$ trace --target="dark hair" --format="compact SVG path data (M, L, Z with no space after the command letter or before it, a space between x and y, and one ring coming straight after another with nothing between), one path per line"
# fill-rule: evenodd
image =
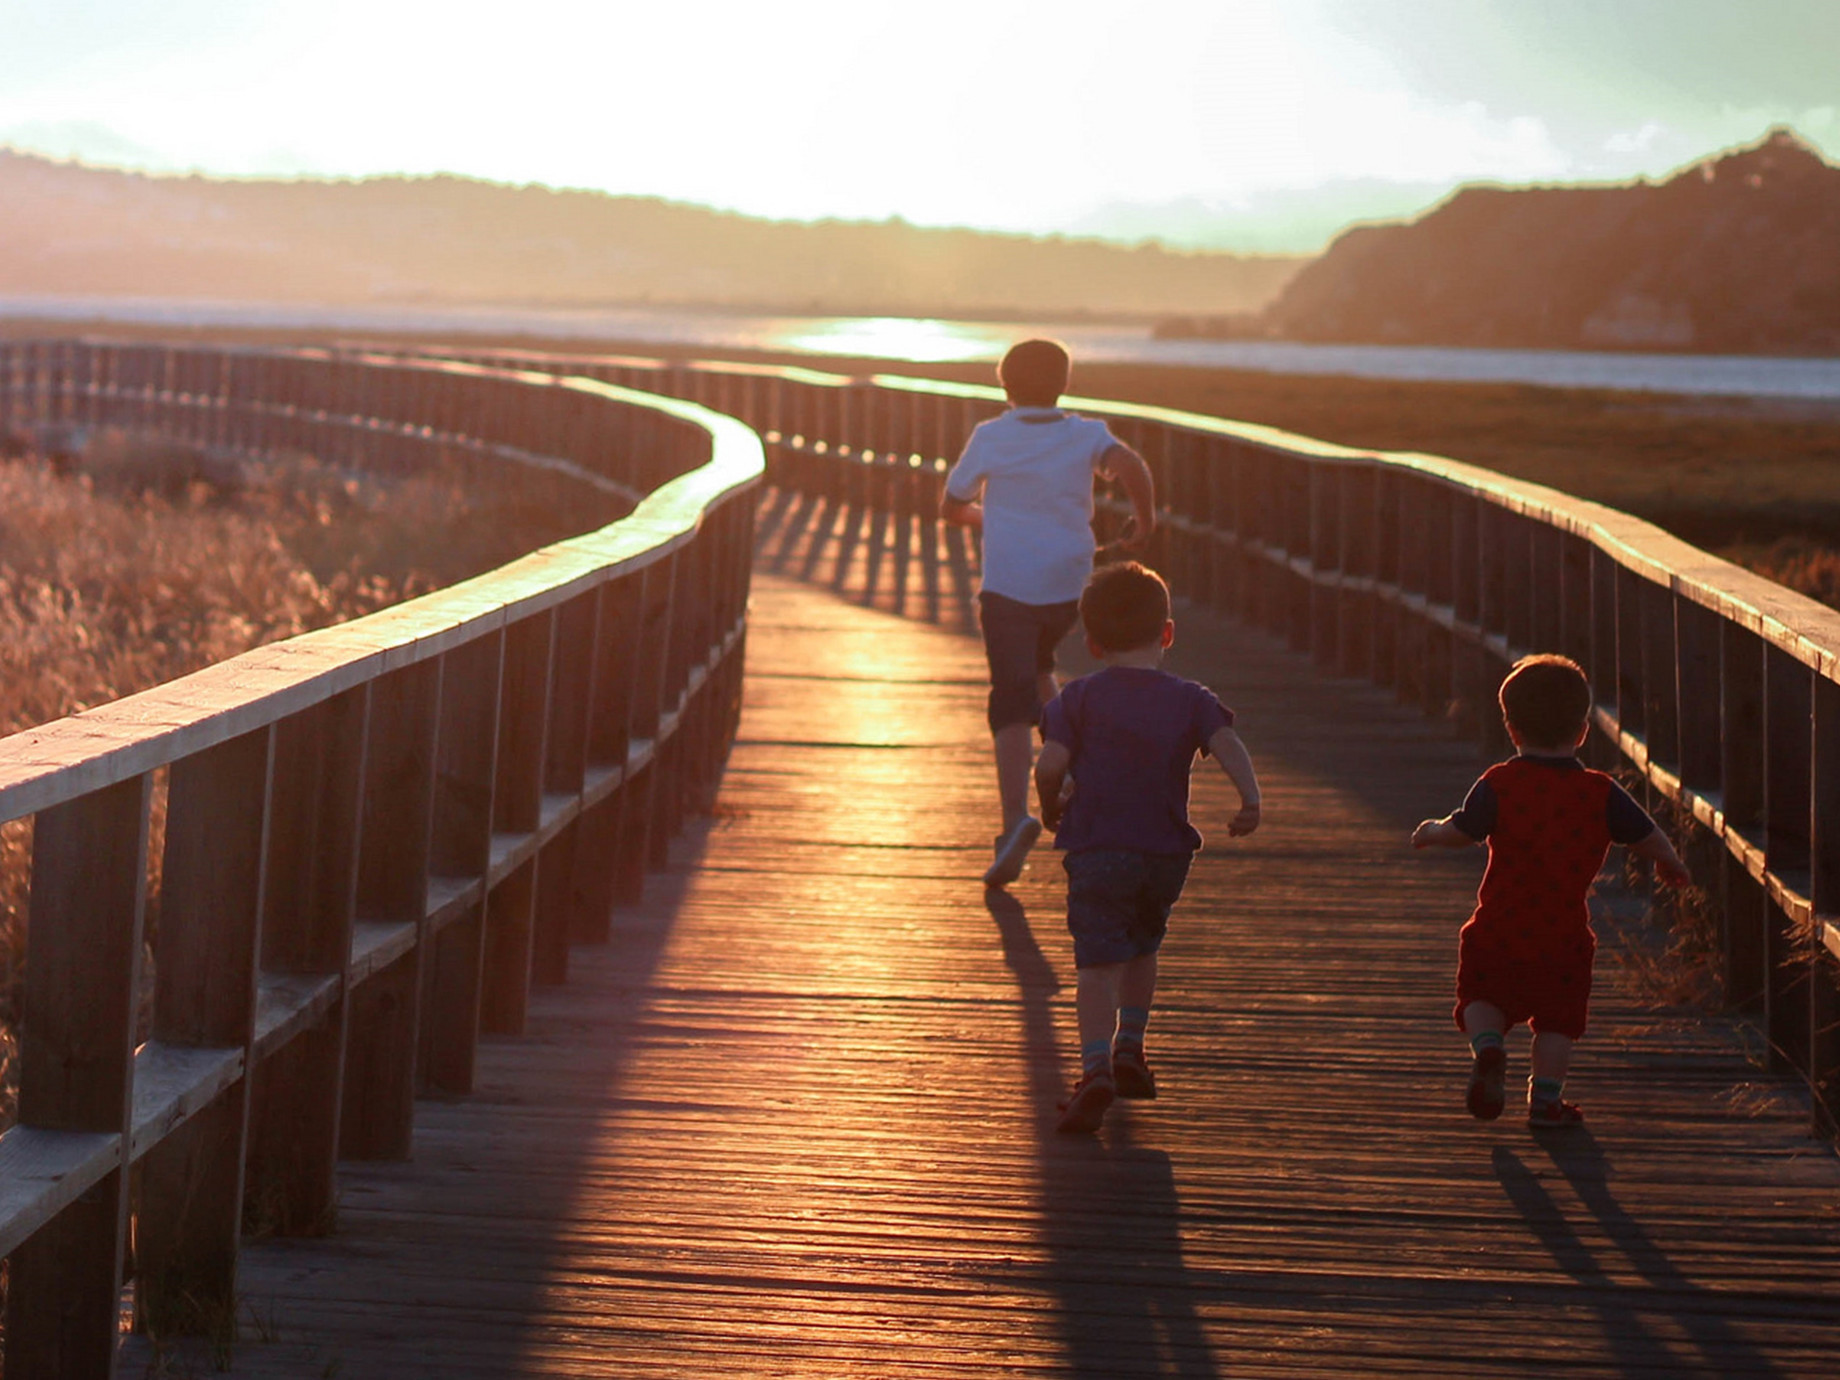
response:
M1066 348L1058 342L1046 339L1031 339L1016 344L1006 353L998 367L998 378L1011 402L1025 406L1053 406L1067 387L1071 369L1071 358Z
M1170 614L1170 595L1165 581L1156 572L1133 560L1103 567L1092 575L1080 599L1080 616L1085 633L1102 650L1109 653L1129 651L1157 642Z
M1536 654L1519 659L1501 684L1498 696L1505 722L1527 743L1535 747L1570 748L1586 726L1592 704L1591 690L1582 669L1570 658L1554 654Z

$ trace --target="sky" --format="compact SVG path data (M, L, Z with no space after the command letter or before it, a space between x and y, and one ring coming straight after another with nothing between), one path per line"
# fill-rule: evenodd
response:
M1655 177L1784 123L1840 162L1840 0L1055 0L895 3L878 0L542 0L522 5L448 0L0 0L0 144L112 166L226 175L343 177L443 173L670 198L782 219L845 218L1115 237L1254 252L1314 252L1349 221L1411 215L1468 181L1525 184Z

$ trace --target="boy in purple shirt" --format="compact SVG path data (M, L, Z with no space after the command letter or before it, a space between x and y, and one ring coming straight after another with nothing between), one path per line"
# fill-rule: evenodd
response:
M1260 792L1252 762L1232 726L1233 715L1206 687L1161 671L1159 664L1174 635L1168 590L1160 576L1135 561L1103 568L1088 583L1078 606L1089 649L1105 668L1069 683L1043 711L1044 743L1034 772L1042 819L1056 834L1069 880L1067 924L1074 941L1082 1072L1057 1128L1065 1132L1094 1132L1114 1097L1154 1099L1157 1089L1144 1055L1144 1037L1157 979L1159 947L1201 837L1187 818L1189 776L1196 753L1214 756L1238 790L1242 807L1228 826L1231 837L1251 834L1260 822Z

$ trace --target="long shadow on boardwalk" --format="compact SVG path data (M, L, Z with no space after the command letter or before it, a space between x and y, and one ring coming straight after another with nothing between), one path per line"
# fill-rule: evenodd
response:
M1536 1142L1577 1195L1605 1242L1595 1250L1583 1239L1564 1210L1517 1151L1497 1145L1491 1156L1502 1187L1530 1230L1550 1250L1557 1266L1581 1287L1580 1292L1598 1316L1619 1365L1627 1373L1667 1373L1680 1364L1675 1351L1652 1325L1659 1313L1674 1322L1697 1357L1696 1368L1732 1375L1771 1377L1782 1372L1721 1314L1722 1299L1688 1278L1611 1191L1611 1162L1591 1131L1582 1129L1564 1136L1548 1136ZM1623 1283L1618 1276L1633 1268L1642 1285ZM1613 1268L1612 1252L1621 1258L1622 1270Z
M1014 975L1027 1055L1028 1091L1036 1112L1035 1135L1040 1159L1043 1229L1049 1260L1045 1275L1055 1291L1072 1375L1107 1380L1128 1374L1207 1380L1220 1375L1195 1304L1202 1285L1188 1276L1184 1265L1180 1200L1170 1156L1162 1149L1135 1143L1129 1121L1105 1140L1057 1135L1054 1111L1067 1092L1050 1001L1061 985L1036 940L1023 904L1005 891L985 891L985 903L997 927L1005 962Z

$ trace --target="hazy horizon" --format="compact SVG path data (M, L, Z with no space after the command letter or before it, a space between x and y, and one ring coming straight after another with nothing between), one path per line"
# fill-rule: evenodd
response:
M159 173L331 179L438 174L652 197L776 220L887 221L1267 254L1313 254L1349 222L1414 215L1465 183L1615 182L1658 176L1787 123L1831 160L1840 155L1840 117L1830 60L1840 49L1840 6L1821 0L1765 0L1737 9L1717 0L1555 0L1536 9L1507 0L1293 0L1280 8L1241 0L1151 1L1132 10L1072 0L1048 17L1022 4L938 0L924 8L799 0L774 8L690 0L674 8L559 0L534 19L493 4L450 4L437 26L414 0L332 0L309 11L274 0L174 0L155 14L127 0L0 0L11 58L0 78L0 143L52 157Z

